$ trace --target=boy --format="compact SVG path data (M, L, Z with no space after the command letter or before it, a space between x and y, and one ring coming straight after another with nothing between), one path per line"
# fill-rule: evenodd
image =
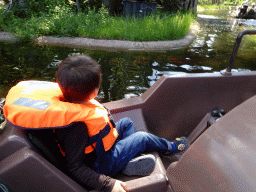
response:
M130 175L148 175L153 171L155 164L154 156L150 155L137 156L145 152L157 151L164 155L172 155L185 150L188 146L188 140L184 137L171 142L146 132L135 132L133 122L128 118L121 119L115 124L107 110L99 103L94 99L97 95L99 90L101 73L99 64L88 56L72 56L62 61L56 74L58 86L56 83L32 81L22 82L11 89L7 96L4 110L7 120L14 125L21 127L37 129L49 128L54 129L56 140L65 158L65 165L67 169L79 183L88 188L88 187L102 191L122 192L126 191L125 183L115 180L110 177L121 171L125 174ZM28 123L26 119L33 119L33 122ZM22 113L12 113L12 111L22 111Z

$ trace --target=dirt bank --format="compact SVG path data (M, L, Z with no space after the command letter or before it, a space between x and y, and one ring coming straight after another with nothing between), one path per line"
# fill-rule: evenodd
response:
M43 36L36 38L34 42L39 44L43 44L69 47L75 47L91 49L100 49L114 51L120 50L129 51L164 51L178 49L185 47L193 42L196 36L199 29L197 24L192 24L190 31L183 39L168 41L148 41L138 42L134 41L112 40L107 40L95 39L79 37L63 37ZM0 41L4 42L15 42L17 41L16 37L12 34L7 32L0 32Z

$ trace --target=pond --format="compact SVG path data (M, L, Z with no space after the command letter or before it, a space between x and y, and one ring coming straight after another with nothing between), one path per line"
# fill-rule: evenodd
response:
M87 54L100 63L102 70L102 82L98 99L102 102L112 101L137 96L143 93L159 79L163 74L168 75L187 73L219 72L227 67L233 48L236 38L239 32L245 29L253 29L252 27L240 25L238 20L228 17L228 10L222 11L207 11L198 13L197 20L200 26L200 30L194 42L186 48L178 50L163 52L129 52L119 51L115 52L77 48L73 48L50 46L42 46L36 45L0 43L0 98L5 97L10 87L22 80L35 79L51 81L55 81L55 73L60 62L68 56L78 54ZM245 36L242 42L236 58L234 68L238 70L256 70L255 60L256 62L255 52L256 36Z

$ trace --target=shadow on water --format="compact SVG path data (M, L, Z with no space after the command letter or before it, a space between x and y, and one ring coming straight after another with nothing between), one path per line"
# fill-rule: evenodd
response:
M198 22L200 26L200 30L197 37L191 45L183 49L164 52L111 52L107 51L69 48L63 47L47 46L43 46L28 44L14 44L0 43L0 97L5 97L10 87L22 80L35 79L51 81L55 81L55 74L59 63L68 56L76 54L83 54L88 55L100 63L102 70L102 82L99 97L100 102L105 102L128 98L142 94L160 78L163 74L168 75L173 75L185 73L217 72L226 68L237 36L240 31L249 28L246 26L241 26L237 25L237 20L229 18L222 13L217 12L217 16L215 15L198 14ZM240 70L255 70L255 48L256 36L248 36L243 39L241 47L237 55L234 68Z

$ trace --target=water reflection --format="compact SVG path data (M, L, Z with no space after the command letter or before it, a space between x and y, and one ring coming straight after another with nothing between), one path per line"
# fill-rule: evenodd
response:
M102 83L100 91L99 98L102 102L110 101L137 96L142 94L151 86L163 75L177 75L187 73L197 73L221 71L227 67L236 37L240 31L249 28L246 26L239 26L236 20L228 17L221 12L213 16L205 16L199 15L198 22L200 26L200 31L197 37L191 45L186 48L180 50L168 51L163 53L159 52L112 52L97 50L78 49L61 47L18 44L10 44L0 43L0 97L5 97L10 87L21 80L32 79L37 79L51 81L55 81L55 73L60 62L67 57L71 55L80 54L88 55L100 63L102 70ZM235 63L235 70L255 70L255 48L256 36L248 36L243 39L241 48L238 53Z
M256 26L256 20L250 19L252 20L244 20L238 21L238 24L243 25L252 26Z

